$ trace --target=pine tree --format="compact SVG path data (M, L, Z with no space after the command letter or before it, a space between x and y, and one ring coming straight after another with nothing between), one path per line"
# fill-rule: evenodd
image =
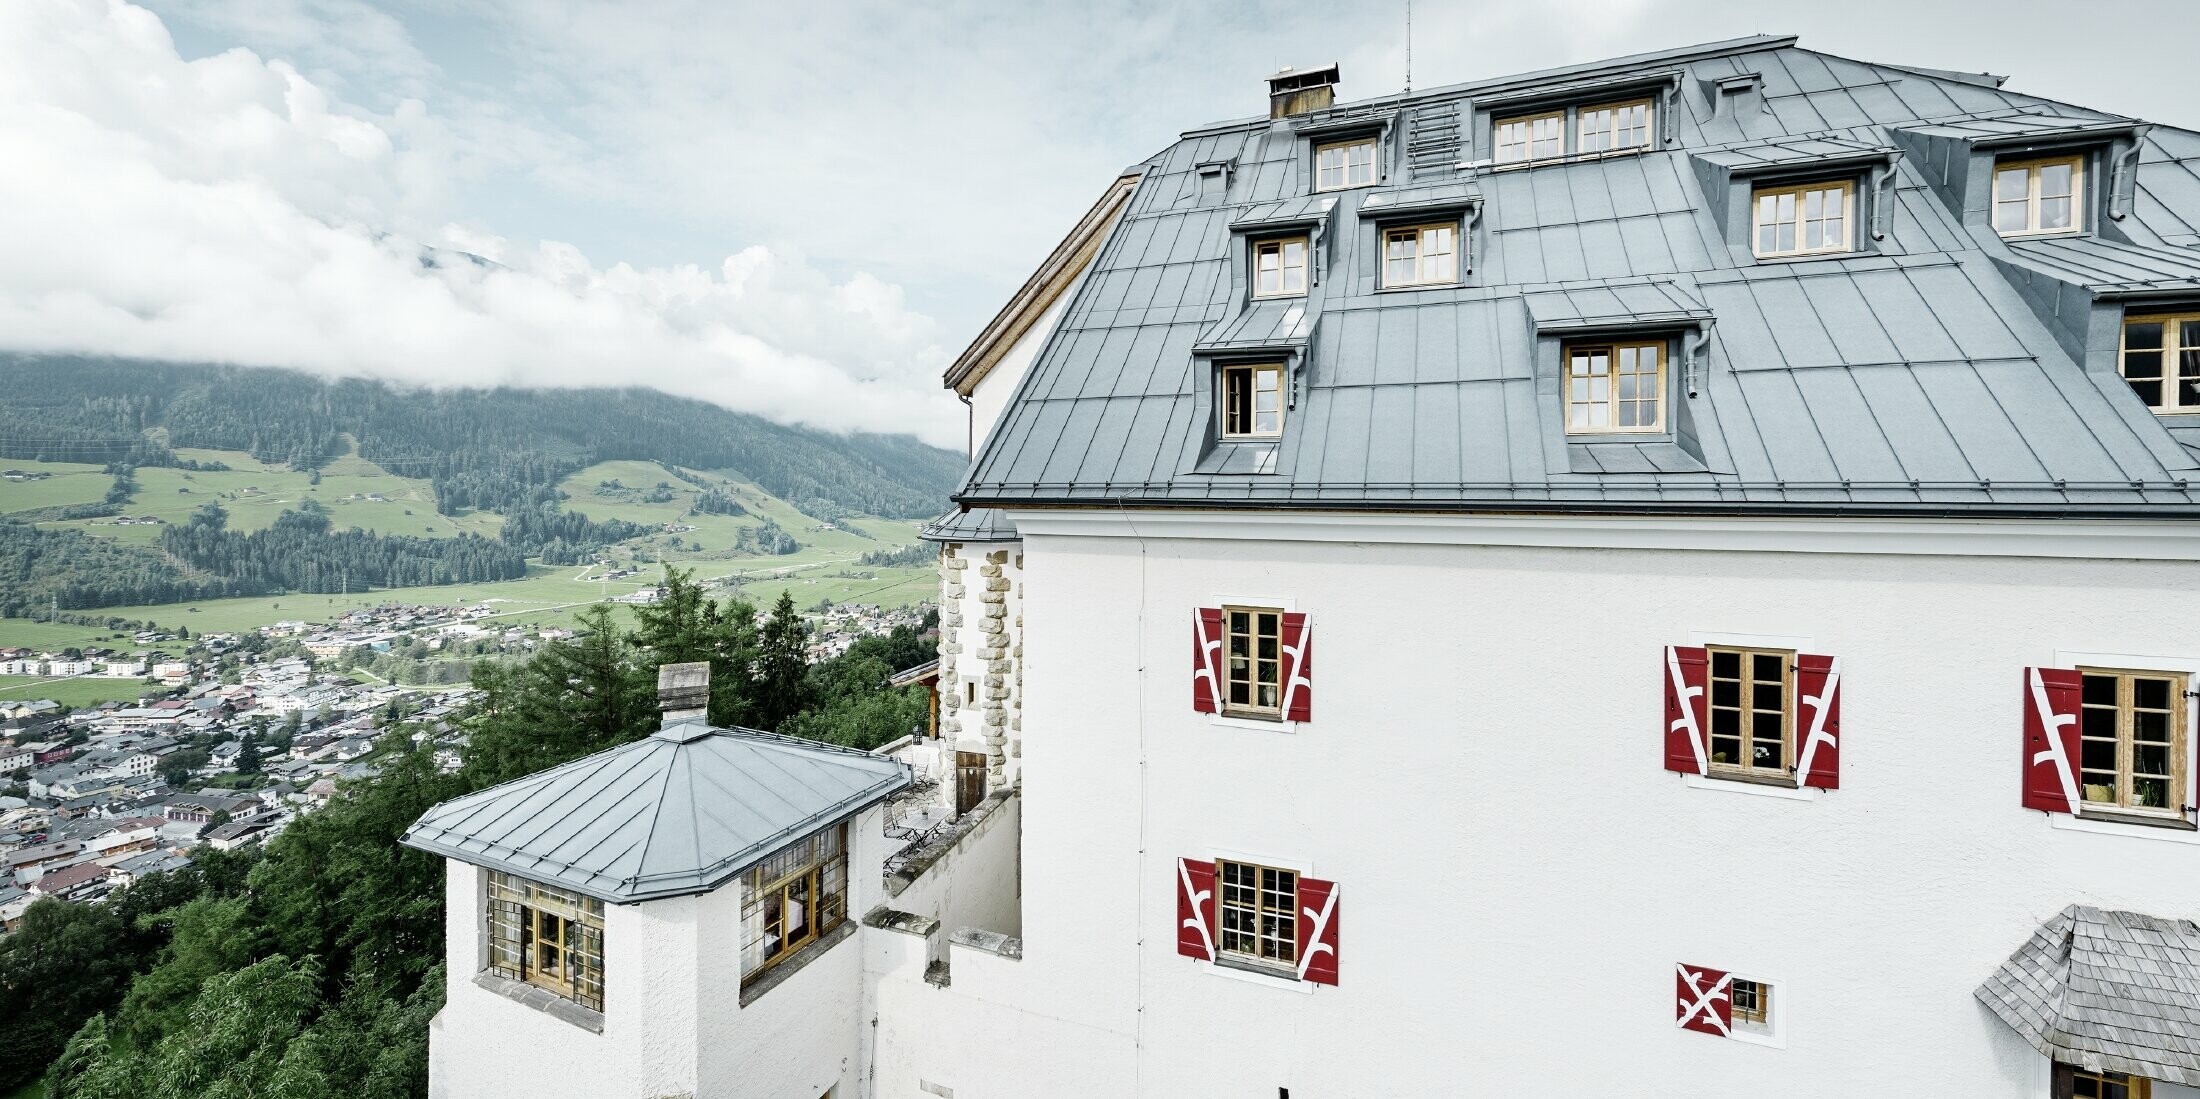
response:
M783 590L758 631L757 655L754 665L753 711L759 727L775 730L800 711L806 702L807 642L807 624L801 617L790 594Z

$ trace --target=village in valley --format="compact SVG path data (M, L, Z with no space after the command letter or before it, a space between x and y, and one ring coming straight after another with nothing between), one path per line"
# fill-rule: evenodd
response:
M393 603L350 611L329 623L281 621L240 633L185 634L149 629L107 644L47 651L0 645L0 677L36 677L0 696L0 931L13 930L30 904L43 897L94 903L148 875L186 868L201 847L227 851L272 840L293 819L338 797L343 782L373 777L385 737L432 745L446 770L459 766L465 708L479 696L465 681L471 659L520 659L545 644L575 637L565 625L507 625L494 602L444 605ZM918 627L929 607L826 604L809 614L808 656L815 663L843 654L859 639ZM649 585L617 598L623 606L650 605L663 589ZM384 676L394 666L417 674Z

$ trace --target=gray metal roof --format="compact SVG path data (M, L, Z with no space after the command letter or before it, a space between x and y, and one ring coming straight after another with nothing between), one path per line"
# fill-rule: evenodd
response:
M992 508L975 508L967 510L958 509L942 515L924 526L918 534L921 539L934 542L984 543L989 542L1012 542L1020 540L1020 536L1010 516L1004 510Z
M904 763L848 748L744 729L718 729L693 721L671 724L650 737L432 807L402 837L407 845L457 860L563 886L616 904L710 891L791 841L834 823L911 786L914 777Z
M2192 248L2134 245L2087 236L2015 241L2009 247L2017 262L2059 280L2100 294L2127 294L2200 289L2200 251Z
M2044 925L1976 990L1975 996L2036 1049L2055 1060L2089 1069L2134 1074L2155 1080L2200 1086L2200 924L2072 905Z
M1145 165L1137 191L977 459L956 499L973 508L1045 505L1772 512L2200 515L2200 462L2119 378L2109 355L2063 328L2101 296L2137 285L2180 292L2200 249L2200 136L2013 92L1984 78L1868 64L1757 37L1343 105L1303 120L1250 119L1192 130ZM2134 140L2141 150L2129 215L2085 237L2011 244L1984 227L1983 202L1967 213L1922 153L2024 140ZM1893 173L1881 241L1843 257L1760 263L1730 233L1725 193L1706 193L1716 177L1837 164ZM1555 338L1628 328L1672 334L1675 371L1701 346L1662 437L1618 441L1564 435ZM1656 83L1668 136L1649 152L1494 171L1475 168L1489 140L1476 103L1539 103L1561 88L1645 86ZM1282 440L1256 447L1217 443L1206 356L1274 350L1298 367ZM1460 249L1470 268L1456 287L1380 289L1378 219L1409 215L1420 208L1471 209ZM1316 282L1306 299L1248 301L1243 234L1296 220L1320 225ZM1385 134L1384 177L1376 187L1309 195L1303 135L1355 125ZM1759 91L1762 110L1718 106L1707 89L1742 76ZM1224 193L1198 167L1231 164Z

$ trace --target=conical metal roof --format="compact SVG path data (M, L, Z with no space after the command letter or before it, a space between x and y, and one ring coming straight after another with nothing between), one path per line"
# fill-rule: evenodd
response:
M407 846L572 889L616 904L710 891L787 843L856 813L912 785L911 769L901 762L852 749L752 730L714 728L696 720L670 724L643 740L437 805L424 814L402 837Z

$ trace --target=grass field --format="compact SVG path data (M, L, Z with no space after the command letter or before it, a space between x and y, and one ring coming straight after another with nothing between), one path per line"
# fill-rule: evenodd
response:
M0 677L0 700L15 701L34 699L49 699L74 707L82 707L112 700L133 701L148 693L159 693L159 688L150 686L141 680L87 678L53 679L42 677Z
M64 623L39 622L20 619L0 619L0 646L20 646L46 650L120 644L125 647L134 645L132 631L117 631L101 626L81 626Z
M247 533L271 525L279 514L310 498L329 508L334 527L371 529L387 534L446 536L466 531L494 537L502 523L501 516L486 512L456 516L437 515L431 486L427 481L397 476L349 453L323 468L318 485L308 473L262 464L243 452L181 449L176 454L202 463L219 462L231 467L228 471L212 472L141 466L135 473L139 488L122 512L130 517L156 517L172 524L187 523L191 513L207 502L217 502L229 513L229 528ZM3 463L6 467L49 471L55 476L32 482L0 482L0 514L68 503L100 501L111 482L96 466L18 461ZM113 518L43 524L49 527L74 527L92 534L140 543L157 542L161 527L154 524L118 524Z
M488 603L515 620L540 625L569 624L587 604L624 595L660 581L665 561L708 579L726 578L743 599L766 606L784 589L805 609L823 601L906 606L936 598L936 578L931 567L882 569L858 565L861 555L911 544L921 523L860 518L830 525L725 472L699 471L682 477L649 462L621 461L594 464L561 482L568 509L599 520L620 519L652 526L693 526L691 531L662 531L613 547L606 556L641 571L619 581L596 580L602 569L535 564L522 579L491 583L379 590L348 595L302 594L100 609L93 613L203 632L240 632L283 620L327 622L352 609L393 602L439 605ZM331 462L316 487L305 474L263 465L242 452L178 450L184 458L229 464L231 471L215 473L140 468L140 490L124 512L133 516L156 515L178 524L209 499L229 510L232 529L258 530L306 495L327 504L337 525L442 537L463 529L494 536L502 517L487 513L454 518L435 515L429 484L390 474L353 455ZM115 642L113 630L0 618L0 644L48 649ZM734 551L739 530L759 528L768 517L803 545L793 554L764 557ZM66 523L96 535L152 542L161 527L97 520ZM29 502L28 488L51 495L53 479L21 484L0 482L0 513L48 505L55 500ZM695 499L707 488L719 488L739 498L749 515L689 515ZM68 467L92 472L90 501L102 497L109 481L94 467ZM672 498L654 502L643 500L662 481ZM16 467L61 470L60 464L17 462ZM637 552L654 560L636 565ZM598 490L614 480L624 487Z
M17 511L74 504L95 503L102 500L112 482L99 465L19 460L0 461L0 468L19 469L50 474L45 479L26 481L0 481L0 514Z

